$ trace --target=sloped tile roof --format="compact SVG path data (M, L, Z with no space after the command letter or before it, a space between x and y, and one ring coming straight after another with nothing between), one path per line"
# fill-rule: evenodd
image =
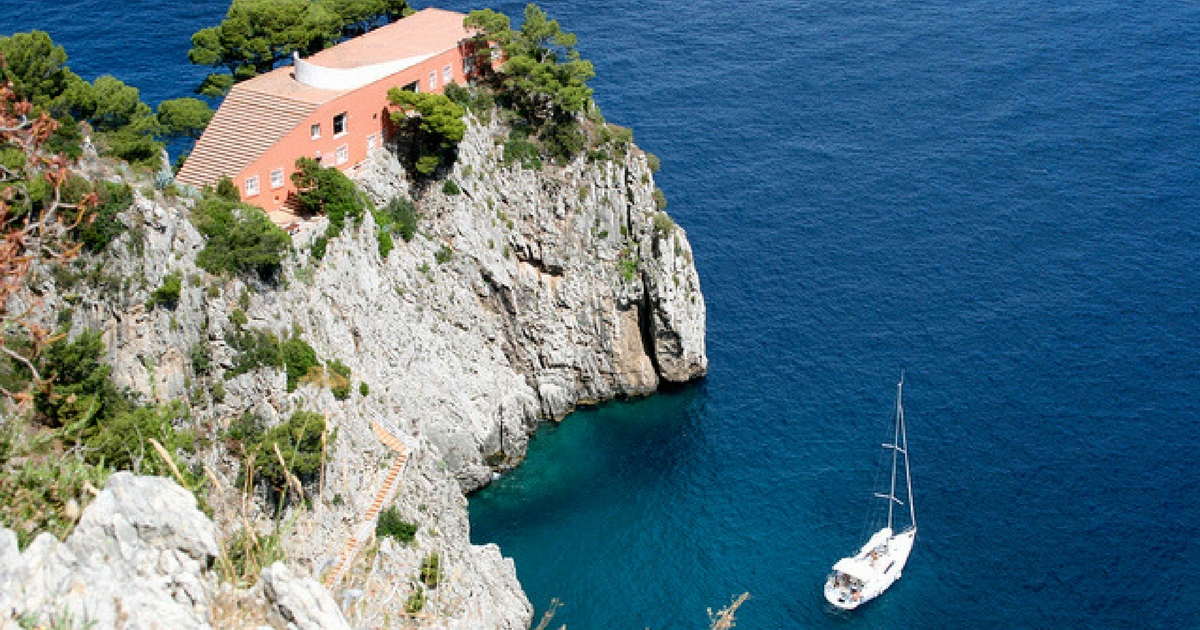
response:
M291 66L285 66L235 85L222 103L177 176L179 183L196 186L212 185L223 175L235 176L300 124L320 106L351 91L320 89L298 83ZM473 33L462 26L465 14L429 8L317 53L305 60L311 63L330 68L352 68L427 54L437 54L454 48Z

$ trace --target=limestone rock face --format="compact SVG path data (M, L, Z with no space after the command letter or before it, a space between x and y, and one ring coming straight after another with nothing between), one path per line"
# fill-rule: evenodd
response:
M457 186L411 181L393 154L380 148L354 172L359 185L380 208L396 197L417 199L420 215L416 237L381 257L375 221L369 215L330 240L319 262L308 253L328 224L321 218L303 223L293 234L294 247L278 283L212 277L194 266L205 240L188 220L192 199L148 199L137 189L135 206L122 217L129 227L95 263L94 282L58 287L48 275L37 291L50 325L65 311L74 333L89 328L102 331L115 381L151 401L188 400L191 421L217 431L248 411L274 426L298 410L319 411L337 433L311 511L290 514L295 524L284 540L288 566L264 573L263 598L273 594L274 619L300 626L300 614L317 618L330 612L313 581L338 560L349 536L371 546L371 560L358 559L332 597L353 627L376 627L405 616L424 628L503 629L529 627L533 613L509 561L492 545L471 545L464 493L488 484L493 474L519 464L540 421L560 420L579 405L652 393L664 382L684 382L706 374L705 306L686 233L655 205L653 177L644 154L633 148L606 161L584 160L532 170L503 163L505 127L472 119L452 169L442 175ZM244 313L247 327L303 337L324 361L339 360L351 370L351 396L337 401L322 383L306 383L289 393L281 370L266 368L225 379L236 355L224 339ZM384 426L407 446L408 459L392 504L419 529L411 546L370 540L371 524L362 524L396 454L379 442L371 423ZM136 530L170 551L153 552L176 576L189 574L214 552L198 523L181 543L149 519ZM29 547L23 567L48 554L85 554L88 563L146 553L125 545L130 529L114 520L104 531L107 542L84 551L45 540ZM436 551L446 575L415 618L405 612L406 601L417 593L421 563ZM160 586L202 627L205 601L186 576ZM173 271L185 278L177 307L147 309L148 295ZM217 515L218 539L231 534L236 524ZM0 559L14 553L0 535ZM203 462L219 470L218 454ZM233 471L222 483L236 485Z
M81 625L93 621L95 628L209 628L208 568L218 554L214 525L196 507L195 496L167 479L152 477L136 477L128 473L115 473L95 501L85 510L72 535L62 544L50 534L39 535L22 554L17 550L15 534L0 527L0 627L22 615L45 622L71 620Z

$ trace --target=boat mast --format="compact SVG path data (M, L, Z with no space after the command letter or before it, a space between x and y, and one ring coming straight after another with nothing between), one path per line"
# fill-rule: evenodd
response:
M901 402L903 379L903 373L897 388L897 399L895 431L894 438L891 444L887 445L891 448L893 455L890 490L888 497L888 503L889 507L888 514L888 528L893 530L893 517L894 505L896 501L895 493L898 452L900 448L901 427L903 420L903 415Z
M900 441L899 445L904 455L905 473L907 492L907 500L910 510L910 519L911 527L915 530L916 526L915 519L915 506L913 500L911 473L907 443L905 420L898 388L897 414L898 412L898 429L900 437ZM901 387L903 383L903 372L902 374L900 385Z

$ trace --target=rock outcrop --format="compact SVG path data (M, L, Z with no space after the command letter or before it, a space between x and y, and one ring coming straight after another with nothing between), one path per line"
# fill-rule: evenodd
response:
M529 438L543 419L560 420L578 405L652 393L664 382L684 382L705 374L705 307L686 234L655 205L653 178L644 155L634 148L614 159L529 170L503 163L504 127L472 120L451 173L456 188L410 181L391 152L378 149L354 176L377 205L416 193L421 214L418 236L381 257L371 216L329 241L323 259L315 261L307 251L327 226L322 218L299 226L283 282L276 286L205 276L194 265L205 240L188 221L190 200L138 199L125 220L132 228L109 247L100 286L58 287L49 278L37 290L49 312L67 311L73 330L102 330L117 384L159 401L187 399L196 425L219 429L247 411L275 424L299 409L322 412L338 434L311 509L291 514L284 545L289 564L265 571L261 589L276 602L274 617L303 628L299 619L335 619L342 612L354 627L379 627L388 619L408 618L423 628L528 628L533 612L508 561L494 545L471 545L464 494L488 483L494 471L516 466L524 457ZM234 352L224 341L236 309L245 313L248 327L301 336L326 360L338 359L351 369L352 396L337 401L326 387L308 383L289 393L283 372L267 368L225 380ZM335 589L337 605L318 599L316 578L335 561L349 536L370 534L361 522L395 454L377 439L370 425L375 421L406 445L409 456L394 504L405 519L420 525L413 545L378 542ZM178 610L179 627L204 627L207 591L195 586L230 526L218 509L218 532L196 520L193 545L183 546L164 532L151 553L173 576L145 589ZM102 558L75 549L75 538L90 531L82 523L65 546L41 538L21 556L26 567L67 550L99 571L105 560L124 556L122 525ZM421 562L437 552L447 577L427 594L421 616L405 615L405 602L418 591ZM171 272L182 272L185 280L177 308L147 309L147 294ZM219 448L204 461L221 478L218 487L235 485L232 473L222 473ZM125 603L92 612L108 620L132 613ZM198 350L215 366L207 373L196 373L192 360ZM116 498L129 481L116 475L107 492ZM10 571L0 597L21 581Z

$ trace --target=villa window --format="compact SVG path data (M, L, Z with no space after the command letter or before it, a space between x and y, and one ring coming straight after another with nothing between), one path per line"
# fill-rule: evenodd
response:
M311 125L311 139L319 139L321 136L321 127L319 123Z
M343 164L347 162L349 158L348 153L348 145L342 145L336 148L336 164L339 165Z
M462 59L463 67L463 75L469 77L473 74L474 70L474 61L473 57L466 57Z
M283 187L285 183L284 172L284 168L278 168L271 171L270 176L270 180L272 189L277 189Z
M434 71L429 73L429 89L432 90L436 89L436 85L437 75L436 71Z
M449 65L445 65L443 69L443 83L444 85L451 82L453 80L452 67Z
M347 132L347 114L344 112L333 116L333 130L335 137L336 137Z
M367 150L370 151L376 148L377 144L377 134L370 134L367 138Z
M258 195L260 191L259 184L259 177L257 175L246 178L245 183L245 192L247 197L250 197Z

